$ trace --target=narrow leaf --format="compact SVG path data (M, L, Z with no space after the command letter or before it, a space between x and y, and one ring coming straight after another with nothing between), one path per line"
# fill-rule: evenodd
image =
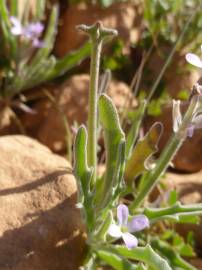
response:
M115 253L119 254L119 255L132 260L136 260L142 262L146 263L145 264L153 269L158 270L172 270L167 261L154 251L150 245L148 245L145 247L137 247L133 249L129 249L126 247L117 245L110 248Z
M135 265L134 265L127 260L120 256L116 254L109 251L103 250L98 250L97 253L98 257L108 264L109 265L113 267L114 269L119 270L137 270L137 266Z
M87 57L90 55L91 48L91 44L88 42L86 42L82 47L69 53L61 59L57 59L56 65L54 67L51 71L47 79L48 80L54 79L55 77L63 75L63 74L72 68L77 65Z

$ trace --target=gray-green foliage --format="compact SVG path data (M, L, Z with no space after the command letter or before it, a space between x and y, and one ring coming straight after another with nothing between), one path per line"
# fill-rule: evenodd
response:
M6 0L2 0L0 3L0 25L2 32L0 46L1 51L0 56L1 56L0 65L1 69L0 82L1 89L0 90L0 98L11 98L21 92L62 75L90 54L90 44L86 43L83 47L68 54L61 59L57 59L52 53L57 30L59 10L57 5L55 5L51 8L46 28L43 35L44 46L41 48L32 48L32 44L28 43L24 44L22 40L19 40L19 36L14 36L11 32L11 25L10 16L20 17L18 10L19 8L19 2L15 0L11 0L8 8ZM36 0L36 11L31 18L31 22L35 22L44 21L45 17L45 10L46 0ZM30 16L30 1L27 1L26 7L23 14L19 20L25 25L29 23L28 19Z
M163 40L170 43L176 42L179 34L192 13L196 11L201 9L201 0L169 0L165 1L161 0L143 0L144 6L144 18L146 22L146 30L144 34L145 39L147 40L151 38L158 44L160 40L159 44L161 44ZM202 19L201 12L198 12L191 24L187 33L183 41L180 45L181 48L189 44L196 48L200 45L201 39Z
M158 149L158 141L163 127L158 123L152 127L147 135L141 141L138 139L142 119L149 101L146 100L140 105L134 117L131 129L126 137L121 127L118 114L113 102L102 89L102 92L95 101L97 105L96 111L91 113L89 117L98 119L97 129L95 134L97 139L100 124L103 129L106 152L106 170L103 176L92 181L92 177L95 173L96 165L89 166L88 157L90 151L95 151L96 148L90 149L87 148L89 138L85 126L81 126L78 130L76 137L74 149L75 155L74 171L77 181L79 189L79 205L81 209L87 229L87 243L89 247L87 258L84 263L84 269L96 269L99 264L105 263L118 270L139 269L165 270L178 269L195 269L181 257L186 254L191 256L194 254L191 246L187 244L173 232L168 236L157 235L154 229L160 224L185 223L190 222L195 223L199 222L197 216L202 215L202 208L201 204L189 205L183 205L177 201L177 195L172 192L169 199L165 202L160 203L156 206L151 206L148 200L148 196L158 183L179 148L185 140L187 136L188 129L196 114L200 114L202 111L201 95L194 95L185 114L181 116L182 119L177 130L174 131L169 141L164 150L158 159L154 159L153 154ZM150 221L151 229L144 233L138 233L139 243L140 246L130 250L123 246L117 245L115 240L110 237L108 233L109 228L115 219L114 211L126 195L130 195L128 202L130 213L134 215L139 214L145 215ZM87 31L93 42L97 42L108 34L114 32L109 29L103 28L102 24L98 23L90 27L81 27ZM99 62L93 59L94 65L91 65L91 80L94 82L97 75L92 69L99 69ZM100 58L96 54L100 54L100 50L96 52L94 50L91 57ZM98 91L95 85L89 91ZM172 244L167 239L174 239ZM139 184L136 182L139 176ZM89 132L95 132L90 129ZM93 105L89 102L89 106ZM151 163L148 163L148 158Z

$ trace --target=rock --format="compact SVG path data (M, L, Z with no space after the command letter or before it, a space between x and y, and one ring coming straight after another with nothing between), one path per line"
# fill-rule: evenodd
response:
M79 124L86 123L87 119L88 103L89 75L84 74L82 75L76 75L72 77L61 86L56 89L55 93L55 97L57 106L49 103L51 101L43 100L36 104L33 109L37 111L37 115L28 115L27 113L23 119L23 124L28 125L29 132L31 132L32 123L37 123L34 126L32 135L36 136L42 143L46 145L55 152L62 153L66 150L66 143L65 139L66 133L64 126L64 115L71 127L75 122ZM112 98L120 114L126 106L136 106L137 104L133 98L132 94L128 86L124 83L116 81L112 81L109 86L109 90L108 93ZM131 104L127 104L129 100Z
M17 124L15 120L15 116L11 109L9 107L2 105L2 108L0 103L0 136L5 135L18 133L19 131L19 126L17 126Z
M185 67L188 65L185 59L185 55L180 53L176 52L173 57L171 62L167 68L165 72L161 81L162 88L165 88L167 93L173 98L179 99L179 95L180 91L185 91L189 92L192 87L196 82L200 76L199 72L196 68L191 70ZM151 82L153 83L158 76L167 59L172 47L164 47L160 50L156 50L150 57L147 66L147 76L144 77L143 85L143 89L146 88L149 92L151 88Z
M36 141L24 136L5 136L0 138L0 217L0 270L77 270L82 258L84 245L83 227L81 223L80 215L79 211L75 208L77 187L68 162L63 158L56 155L52 154L50 150Z
M168 183L168 189L171 190L177 190L178 196L179 194L180 201L184 204L202 203L202 172L197 172L199 173L191 174L181 174L167 173L165 181L165 183ZM202 247L202 232L201 228L202 224L202 217L199 225L189 224L179 224L176 226L177 230L181 235L186 236L188 232L193 231L195 236L195 240L199 249L199 251Z
M197 258L190 261L190 263L194 266L195 266L197 270L202 270L202 259Z
M85 24L90 25L94 23L99 20L103 22L104 26L117 29L119 33L119 37L123 40L125 45L127 46L131 40L135 43L139 40L141 31L140 27L142 20L142 8L138 5L131 4L126 2L127 3L116 3L107 8L103 8L99 5L92 5L83 3L79 4L72 5L64 11L63 9L62 15L60 19L61 23L57 37L56 41L55 50L55 54L60 57L64 56L67 53L72 50L74 50L82 45L87 38L85 35L80 34L76 31L75 27L80 24Z
M193 135L191 138L187 138L179 150L172 163L173 163L175 169L180 171L189 172L197 172L201 170L202 168L202 153L201 149L202 145L202 130L200 129L196 129L198 130L195 130ZM163 123L164 129L162 136L159 143L159 147L160 153L164 148L173 132L172 129L172 105L169 106L164 106L166 107L162 109L162 113L160 116L156 117L148 117L146 118L144 123L145 129L145 131L149 129L154 122L159 121ZM187 104L185 102L185 104L182 109L183 109L187 108Z

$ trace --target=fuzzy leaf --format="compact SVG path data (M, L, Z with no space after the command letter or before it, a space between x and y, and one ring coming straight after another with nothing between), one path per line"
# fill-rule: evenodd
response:
M156 238L151 240L151 243L154 248L157 249L162 256L166 257L170 263L173 269L194 270L196 270L196 268L194 267L184 260L183 260L175 249L165 242L160 240L159 238Z
M47 29L45 33L45 37L44 37L43 41L45 44L45 46L39 49L31 62L31 64L33 68L43 59L47 58L51 52L53 48L56 34L57 23L58 19L58 6L56 5L55 4L52 8L48 24Z
M98 102L99 110L99 115L101 123L104 129L104 134L106 149L106 171L104 179L102 182L98 192L96 196L96 200L101 208L105 207L107 203L112 196L112 192L113 188L118 184L116 182L119 177L119 173L120 169L123 165L124 161L125 143L125 137L120 125L118 114L114 105L112 101L106 94L102 94L99 99L99 104ZM122 153L122 157L120 156L120 152Z
M197 217L195 216L202 215L202 204L184 205L182 205L179 201L171 206L164 208L145 208L144 213L151 221L151 222L155 222L159 220L165 220L165 219L177 222L183 223L194 222L194 223L198 221L199 220L194 218Z
M158 150L157 145L159 140L162 133L162 124L158 122L153 125L143 139L139 140L131 156L126 165L125 175L125 179L127 183L127 184L131 185L134 179L139 175L143 173L146 169L145 162Z
M92 178L93 172L93 168L89 168L87 162L87 132L85 126L81 126L78 130L75 141L75 145L74 148L75 155L74 174L76 178L78 187L79 189L79 203L84 205L84 209L83 209L85 216L86 222L88 225L88 229L92 229L93 224L94 220L94 210L92 206L92 194L90 190L90 183Z
M135 270L140 269L139 267L138 269L136 265L134 265L127 260L113 252L104 250L98 250L97 253L98 257L108 264L109 265L113 267L114 269L119 270Z
M82 47L69 53L61 59L58 59L55 66L54 67L51 71L47 78L47 80L49 80L53 79L57 76L61 76L62 75L73 67L78 64L84 59L90 55L91 45L89 42L86 42Z
M75 174L77 179L81 185L82 191L86 196L90 189L90 182L92 174L92 169L89 169L88 165L87 164L87 132L85 126L82 125L78 130L77 133L75 141L75 155L74 174Z
M146 263L145 264L153 269L158 270L172 270L167 261L160 256L159 254L154 251L150 245L148 245L145 247L137 247L134 249L128 249L128 248L124 246L119 246L117 245L110 248L113 252L128 259L135 260L142 262Z
M11 57L15 57L16 53L17 42L15 37L12 34L10 30L11 23L10 20L9 15L10 17L8 10L5 0L1 0L0 3L0 23L3 34L3 40L6 46L9 46L11 55Z

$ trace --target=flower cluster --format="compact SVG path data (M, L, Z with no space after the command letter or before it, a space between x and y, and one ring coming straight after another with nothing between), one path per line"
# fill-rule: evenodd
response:
M137 247L138 243L137 239L132 233L138 232L144 229L149 227L149 222L148 218L144 215L140 215L132 217L129 221L129 213L128 208L125 204L120 204L117 208L117 216L118 224L111 224L108 231L109 235L115 238L122 238L128 249L131 249Z
M39 22L33 23L28 24L27 26L23 26L19 20L19 19L13 16L10 17L11 24L12 22L11 33L16 36L21 36L31 41L33 46L39 48L44 46L44 43L41 41L39 39L44 29L44 25Z

